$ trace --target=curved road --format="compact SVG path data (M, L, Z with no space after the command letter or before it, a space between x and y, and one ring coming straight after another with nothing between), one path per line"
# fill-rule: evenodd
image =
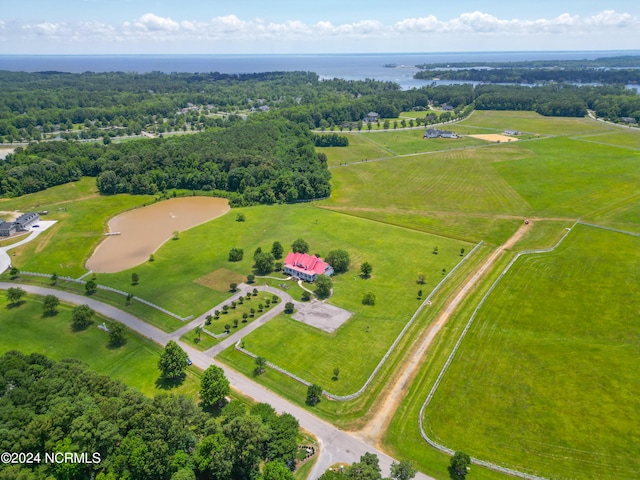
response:
M232 387L257 401L271 404L279 413L288 412L298 419L301 426L315 435L320 443L319 456L309 478L316 479L331 465L338 462L351 463L356 462L366 451L378 455L384 475L388 475L393 459L370 445L350 434L342 431L315 416L306 410L286 400L225 365L218 363L205 352L201 352L185 344L180 343L195 365L204 370L211 365L217 365L223 369ZM125 325L131 329L163 346L170 340L175 338L177 333L166 333L119 309L87 297L53 289L28 285L18 285L30 294L43 295L53 294L65 302L75 304L86 304L102 315ZM0 282L0 289L7 289L17 285L9 282ZM419 472L415 478L421 480L433 480L432 478ZM282 292L277 293L282 297Z

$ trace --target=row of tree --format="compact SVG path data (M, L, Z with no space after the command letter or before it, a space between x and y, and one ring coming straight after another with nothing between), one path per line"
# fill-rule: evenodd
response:
M430 79L436 77L442 80L457 80L487 83L535 84L552 82L559 83L591 84L598 83L606 85L623 85L640 83L639 69L618 69L584 68L505 68L483 68L428 70L415 73L415 78L424 79Z

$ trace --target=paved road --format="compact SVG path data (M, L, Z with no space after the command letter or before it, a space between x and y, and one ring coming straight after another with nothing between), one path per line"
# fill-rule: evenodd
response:
M7 252L12 249L16 248L29 242L39 235L41 233L52 226L57 222L54 221L40 221L38 228L32 229L30 234L22 239L22 240L8 246L0 248L0 273L1 273L8 269L11 265L11 260L9 255ZM4 239L8 237L0 237Z
M269 403L280 413L287 412L298 418L301 426L315 435L319 443L319 456L309 478L316 479L331 465L338 462L351 463L356 462L367 451L378 455L384 475L388 476L392 458L352 435L342 431L277 395L225 365L218 363L205 352L200 352L187 345L180 342L181 347L185 350L195 365L204 370L211 365L217 365L223 369L232 387L257 401ZM163 346L176 334L166 333L119 309L87 297L53 289L28 285L19 286L29 293L40 295L54 294L64 302L75 304L87 304L98 313L122 323L131 329ZM7 289L17 285L7 282L0 282L0 289ZM420 472L415 478L421 480L433 480Z

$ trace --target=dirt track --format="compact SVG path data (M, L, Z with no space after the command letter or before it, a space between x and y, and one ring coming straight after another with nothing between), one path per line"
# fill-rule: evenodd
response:
M406 360L397 369L398 374L393 381L392 385L382 391L381 397L374 406L374 412L367 424L358 432L352 432L356 435L380 448L382 443L382 438L390 423L400 403L405 396L434 339L456 309L478 282L493 265L503 251L509 249L531 229L532 223L522 225L503 245L493 251L456 293L454 297L441 312L418 340L412 344L410 350L405 356Z

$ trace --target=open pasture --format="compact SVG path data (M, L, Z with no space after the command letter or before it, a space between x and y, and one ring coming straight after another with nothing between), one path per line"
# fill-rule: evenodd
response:
M165 392L172 392L195 396L199 388L199 381L196 368L189 368L184 383L178 388L166 390L156 384L159 374L157 363L162 349L158 345L127 330L126 336L127 340L123 346L114 349L108 346L109 338L108 333L96 327L104 321L108 326L111 321L98 316L94 317L94 323L83 331L74 332L71 327L71 307L61 304L58 315L42 317L42 298L32 295L24 296L25 303L17 307L7 308L5 290L0 290L0 327L2 331L0 338L0 354L13 350L19 350L27 354L34 352L43 354L55 360L66 358L75 358L83 361L96 371L109 376L139 390L149 396Z
M394 155L375 143L370 141L368 136L353 133L347 135L349 143L349 147L330 147L316 148L316 151L325 153L327 156L328 166L333 166L357 162L360 162L366 159L386 158ZM345 133L338 133L341 135L346 135Z
M499 245L505 242L516 230L522 224L524 217L520 216L495 216L483 214L467 214L463 212L445 212L413 210L387 209L383 207L373 208L325 207L343 213L369 219L374 221L403 227L424 232L477 243L483 241L489 245Z
M555 136L594 133L610 130L616 127L588 118L560 117L545 117L534 112L516 111L496 111L476 110L469 118L459 123L460 127L474 127L482 129L492 129L499 133L505 130L517 130L527 134L553 135Z
M120 273L98 275L98 283L124 289L160 305L182 316L198 315L227 298L230 293L216 291L199 284L197 280L217 269L223 268L245 276L252 272L254 251L259 247L268 252L274 241L280 241L286 251L295 239L302 237L310 244L310 252L324 256L333 249L346 249L351 255L351 273L355 276L361 262L368 261L385 274L384 281L389 282L387 275L415 283L415 276L420 268L433 278L443 268L450 268L459 249L464 246L469 250L469 244L415 232L335 213L306 204L295 205L259 206L233 210L245 214L246 222L237 222L234 215L226 215L182 233L179 240L166 243L155 255L155 260ZM354 294L356 305L361 301L362 289L351 290L351 285L338 287L343 275L335 279L336 304L342 306L337 299ZM239 262L228 262L228 252L232 247L243 248L245 257ZM408 248L425 254L417 264L414 259L398 260ZM404 261L412 273L392 273ZM139 285L130 286L131 272L139 273ZM442 254L431 256L431 251L438 243ZM389 283L397 286L397 279ZM373 279L369 286L376 286Z
M640 129L634 128L624 129L619 127L614 130L598 134L573 137L574 139L606 145L625 147L632 149L640 150Z
M418 153L440 151L473 146L486 145L484 141L468 137L453 139L442 138L432 139L427 139L423 138L424 132L428 127L418 129L402 130L397 131L393 130L372 134L362 133L361 135L391 152L397 155L405 155ZM435 127L447 130L455 130L455 124L445 126Z
M531 154L526 158L521 158L516 161L501 161L494 163L493 167L504 179L533 209L536 215L579 217L606 206L637 194L640 181L640 152L624 148L593 144L565 138L554 138L526 143L526 150Z
M462 450L476 457L551 478L634 478L640 475L640 446L636 428L640 421L637 400L640 394L640 325L636 316L640 308L640 273L636 267L640 259L640 238L579 225L553 253L526 256L520 259L498 285L480 311L426 411L424 425L432 438L456 450Z
M527 203L494 168L493 163L499 161L517 164L520 160L534 156L527 149L515 144L509 145L498 145L407 157L350 166L332 170L335 192L330 199L322 203L330 206L356 208L382 208L392 210L454 212L518 215L528 215L532 211Z
M248 350L310 381L318 383L328 390L338 394L353 393L359 389L422 301L443 277L443 267L446 273L462 259L460 252L462 247L468 253L474 245L467 243L331 212L332 226L330 234L334 248L345 248L352 258L349 272L333 277L334 294L329 303L353 312L353 316L334 333L328 333L281 315L243 338ZM359 267L363 261L369 261L374 268L370 279L362 279L359 274ZM370 290L377 296L375 306L361 305L362 296ZM426 274L426 284L419 286L416 282L418 273ZM336 367L341 369L340 381L332 382L333 371ZM323 236L305 234L305 238L316 238L318 242ZM317 250L326 253L327 247L321 247ZM424 293L418 298L419 289ZM312 244L311 251L317 251ZM366 236L357 233L367 232Z

